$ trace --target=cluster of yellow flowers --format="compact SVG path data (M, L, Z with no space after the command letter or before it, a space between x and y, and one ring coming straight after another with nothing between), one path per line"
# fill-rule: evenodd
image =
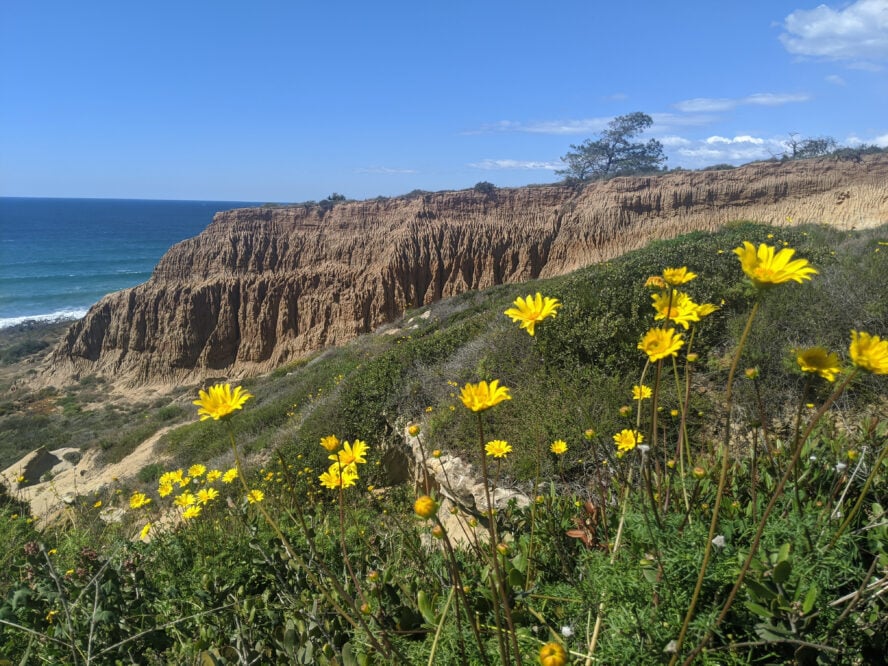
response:
M340 440L334 435L330 435L321 439L321 446L331 453L328 459L333 461L326 472L320 475L319 479L323 487L333 490L343 489L354 486L359 477L357 465L366 463L366 455L369 450L366 442L356 439L352 445L347 441L343 442L340 449Z

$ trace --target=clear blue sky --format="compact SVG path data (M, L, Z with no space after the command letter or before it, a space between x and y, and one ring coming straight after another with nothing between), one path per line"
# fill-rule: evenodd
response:
M556 181L553 171L570 146L595 135L614 116L642 110L657 121L646 135L664 142L671 166L692 168L720 162L741 163L779 153L789 133L888 146L888 0L829 1L785 0L646 2L486 0L435 2L157 0L153 2L37 0L0 3L0 195L238 200L288 202L322 198L335 191L352 198L470 187L482 179L503 187Z

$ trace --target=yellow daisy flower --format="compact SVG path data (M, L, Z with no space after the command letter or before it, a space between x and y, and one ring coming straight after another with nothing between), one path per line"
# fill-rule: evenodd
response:
M337 463L333 463L319 478L323 487L330 489L348 488L354 485L358 477L357 469L355 465L350 465L346 467L342 467Z
M632 395L634 400L641 400L651 398L652 394L652 391L650 387L646 385L634 385L632 389Z
M159 479L159 483L160 485L177 483L181 483L183 478L184 473L182 469L177 469L177 470L164 473Z
M683 267L679 268L667 268L663 270L662 277L665 282L673 286L679 286L691 281L697 277L697 274L689 271L687 267Z
M550 447L550 451L554 454L559 456L564 454L568 449L567 443L563 440L555 440Z
M202 507L195 505L188 506L183 512L182 515L183 520L187 521L197 517L202 513Z
M201 464L196 464L191 466L188 470L188 474L190 477L197 478L202 476L206 471L206 467Z
M624 453L633 449L645 439L642 434L636 430L632 429L624 429L619 433L615 434L613 438L617 447L620 452Z
M674 290L671 294L663 292L652 294L653 306L656 312L655 320L668 320L688 329L690 323L699 321L698 306L686 293Z
M202 505L204 505L217 498L219 494L218 491L213 488L204 488L199 490L197 494L197 502Z
M492 440L485 445L485 451L487 455L497 458L504 458L508 453L512 451L512 447L506 441L500 440Z
M320 443L323 448L330 452L335 451L338 447L340 443L339 438L332 434L325 437L321 438Z
M815 347L797 350L796 355L797 362L802 372L817 374L824 379L832 383L841 369L838 357L835 353L829 353L824 347Z
M482 381L476 384L467 383L461 390L460 399L467 408L475 412L483 411L505 400L511 400L508 388L498 386L499 380L494 380L488 385L487 381Z
M185 508L185 507L189 507L195 504L196 500L195 496L191 492L187 491L177 496L174 500L174 504L177 506Z
M251 489L247 495L248 502L252 504L261 502L264 500L265 496L263 491L258 489Z
M538 292L533 296L529 295L525 298L519 297L513 302L515 307L507 309L504 313L511 318L513 322L520 322L519 327L525 329L532 337L534 333L535 324L551 316L556 316L556 310L562 305L556 298L544 297Z
M796 251L786 247L775 253L775 248L764 243L759 245L758 249L748 241L743 241L743 247L739 247L734 250L740 261L742 270L750 279L757 288L767 288L790 281L801 283L806 280L810 280L811 276L819 272L812 267L806 259L791 259Z
M231 483L238 478L238 473L236 468L231 468L224 473L222 477L222 481L227 484Z
M888 339L883 340L878 337L865 332L852 330L849 352L854 365L874 374L888 374Z
M200 390L199 394L200 398L192 402L199 407L198 413L201 421L211 418L217 420L226 416L237 410L242 409L244 403L253 396L238 386L232 391L230 384L215 384L206 391Z
M139 537L142 540L146 539L147 536L152 528L151 522L147 522L143 527L140 532Z
M161 497L165 497L169 495L173 492L173 485L170 483L161 483L158 487L158 495Z
M355 440L354 444L350 445L348 441L344 442L342 448L339 452L328 457L328 459L338 463L343 469L355 463L362 464L366 463L366 454L369 448L363 440Z
M206 479L208 483L212 483L222 478L222 473L219 469L210 470L207 474Z
M133 509L137 509L147 505L152 500L143 493L139 492L134 492L129 501L130 507Z
M657 361L677 354L678 350L684 345L684 339L680 334L676 334L675 329L653 328L646 333L638 344L638 348L646 353L651 361Z

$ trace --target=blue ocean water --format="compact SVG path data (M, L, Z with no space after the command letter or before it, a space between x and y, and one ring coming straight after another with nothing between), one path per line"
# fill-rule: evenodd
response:
M29 319L48 320L77 318L84 315L89 307L108 293L139 284L147 280L160 257L175 243L198 234L208 225L217 211L257 205L245 202L169 201L151 200L14 198L1 197L0 202L0 329Z

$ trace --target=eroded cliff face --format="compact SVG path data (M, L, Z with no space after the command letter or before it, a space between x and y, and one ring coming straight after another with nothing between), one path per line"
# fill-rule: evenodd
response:
M208 377L238 377L266 370L311 351L349 340L399 316L404 310L474 289L565 273L645 245L649 241L695 230L713 230L731 220L752 220L778 225L818 222L845 228L863 228L888 222L888 156L878 155L855 162L824 160L758 164L728 171L680 172L653 177L618 178L576 190L559 186L502 189L489 196L471 191L433 193L424 196L339 204L327 212L305 207L242 209L220 213L204 232L169 249L146 284L106 296L72 327L51 358L49 381L62 381L79 373L98 373L131 385L199 382Z

